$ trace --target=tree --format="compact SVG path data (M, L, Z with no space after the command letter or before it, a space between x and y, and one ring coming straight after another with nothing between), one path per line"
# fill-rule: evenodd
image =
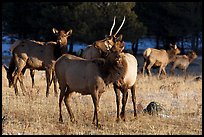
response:
M138 14L139 18L144 24L148 29L148 34L153 35L155 35L157 39L157 48L159 44L159 41L163 41L164 45L164 46L168 46L170 42L175 43L186 38L190 36L192 39L192 41L195 41L196 34L200 34L202 27L202 11L201 13L202 7L202 2L157 2L156 4L152 2L138 2L134 10ZM191 42L194 43L196 42ZM193 48L193 43L192 46Z

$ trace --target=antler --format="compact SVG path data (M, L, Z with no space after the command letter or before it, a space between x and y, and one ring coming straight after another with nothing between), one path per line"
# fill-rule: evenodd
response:
M115 37L123 25L125 21L125 15L123 21L121 25L117 31L114 35L114 37Z
M110 37L112 35L112 31L115 25L115 22L116 16L114 16L114 21L110 31L110 35L109 33Z

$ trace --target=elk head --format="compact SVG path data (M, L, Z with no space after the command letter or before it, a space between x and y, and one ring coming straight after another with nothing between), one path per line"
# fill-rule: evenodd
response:
M94 46L99 49L103 51L104 52L108 52L112 47L118 39L122 39L122 38L121 34L119 37L116 37L116 36L122 27L125 21L125 15L123 21L119 28L113 36L112 31L115 25L115 21L116 17L114 15L114 19L113 24L110 31L109 35L107 35L106 34L105 39L97 41L94 43Z
M195 52L192 50L191 49L188 53L188 57L191 59L196 59L198 57L196 53L197 52Z
M64 30L58 31L58 30L54 28L52 29L53 33L57 36L57 44L59 44L61 49L62 49L62 53L66 53L67 49L67 43L68 45L67 39L72 33L72 29L68 30L70 31L65 32Z
M170 43L170 45L171 51L175 54L173 55L180 54L180 51L176 44L174 44L174 45Z

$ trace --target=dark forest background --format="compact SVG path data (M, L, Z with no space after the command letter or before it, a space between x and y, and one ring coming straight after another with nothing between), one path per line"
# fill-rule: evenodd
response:
M191 44L191 48L197 52L200 52L199 45L199 40L202 39L202 2L2 2L2 35L7 35L16 37L19 39L33 39L41 41L46 41L53 40L52 28L62 29L66 30L73 29L73 34L70 40L70 45L69 52L72 52L75 41L78 42L90 44L97 40L103 39L105 35L109 34L113 21L113 17L116 16L116 24L113 33L117 30L122 21L124 16L126 16L126 20L124 25L118 34L123 34L123 39L132 43L132 49L135 55L137 53L138 45L138 40L145 36L148 37L154 37L156 40L156 48L166 48L171 43L181 42L180 46L182 50L186 47L185 42L187 39ZM163 47L158 47L162 41Z

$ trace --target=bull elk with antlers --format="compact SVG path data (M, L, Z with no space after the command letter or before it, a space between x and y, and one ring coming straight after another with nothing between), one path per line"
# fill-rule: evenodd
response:
M125 15L124 18L119 28L116 32L115 34L112 34L113 29L115 25L115 21L116 17L114 17L113 25L112 26L110 32L108 36L106 36L106 38L102 40L99 40L95 42L91 45L90 45L86 48L82 54L82 57L86 59L89 59L98 58L107 54L112 47L116 41L121 41L122 39L122 35L121 35L118 37L116 37L116 36L122 27L125 21Z

